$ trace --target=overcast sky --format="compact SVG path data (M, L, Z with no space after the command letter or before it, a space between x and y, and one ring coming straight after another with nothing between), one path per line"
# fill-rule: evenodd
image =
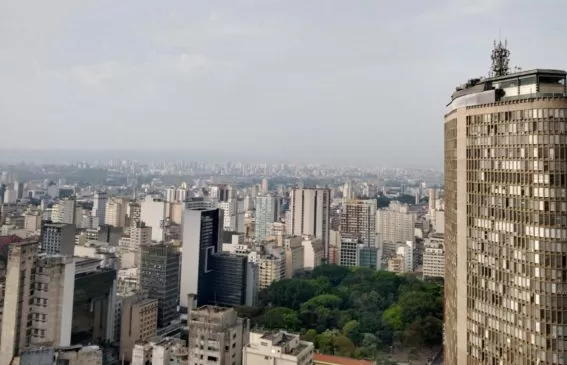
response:
M513 66L567 69L567 2L563 0L395 0L54 0L48 1L0 0L0 148L179 148L258 153L270 159L322 162L343 162L442 166L444 108L455 86L470 77L488 74L492 41L500 36L508 39Z

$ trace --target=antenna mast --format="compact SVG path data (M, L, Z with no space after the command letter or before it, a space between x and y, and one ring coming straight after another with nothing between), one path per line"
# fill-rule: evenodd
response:
M496 40L494 43L494 48L491 55L492 63L491 71L492 71L494 77L503 76L508 75L509 71L510 52L507 47L507 41L502 42L500 39L497 44Z

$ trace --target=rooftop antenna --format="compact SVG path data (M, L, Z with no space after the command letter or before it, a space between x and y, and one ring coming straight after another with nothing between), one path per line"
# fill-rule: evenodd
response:
M500 39L498 42L494 41L494 47L491 54L492 64L491 70L494 77L496 77L508 75L509 71L510 52L507 47L507 43L506 39L503 43Z

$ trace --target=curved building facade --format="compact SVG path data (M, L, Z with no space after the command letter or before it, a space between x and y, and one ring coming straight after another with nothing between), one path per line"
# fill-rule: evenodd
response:
M567 76L566 72L555 70L533 70L484 79L472 79L454 93L445 115L445 247L446 251L445 296L445 364L458 365L524 365L567 364Z

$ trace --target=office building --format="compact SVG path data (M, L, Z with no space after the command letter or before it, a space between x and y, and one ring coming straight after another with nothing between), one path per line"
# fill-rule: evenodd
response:
M202 306L196 309L190 309L188 315L189 336L188 340L189 358L189 364L208 365L230 365L242 363L242 349L249 332L249 327L248 320L239 318L236 311L232 308L224 308L216 306Z
M115 319L117 280L117 270L110 268L101 267L101 260L96 258L75 258L75 278L73 304L72 321L71 343L76 344L85 344L94 343L100 340L114 341L115 331Z
M44 222L42 226L41 233L40 252L51 254L60 254L70 256L74 256L75 236L75 227L73 224L55 223Z
M567 73L563 71L538 69L508 74L508 49L499 42L493 52L493 76L469 81L454 92L445 114L445 286L445 363L458 365L495 364L565 364L567 353L564 325L567 251L564 244L567 239L567 202L565 170L567 156L565 152L567 121Z
M103 225L105 221L106 212L107 194L104 192L94 192L93 203L92 216L98 218L98 225Z
M147 293L130 293L118 296L118 300L120 303L120 316L115 319L120 322L119 341L120 346L119 353L120 360L129 363L132 359L132 353L134 346L137 341L144 341L156 336L157 332L158 300L147 297Z
M303 189L295 188L291 194L290 215L291 221L289 226L292 230L288 234L301 236L308 235L321 239L325 252L325 257L327 257L329 251L328 242L329 244L330 221L331 194L330 189L305 188Z
M357 235L360 239L362 243L370 247L376 247L376 213L377 203L375 199L370 200L349 200L345 202L344 210L341 216L340 228L341 234L350 235Z
M262 196L258 196L256 199L256 203L255 226L254 237L257 241L261 241L268 237L270 224L277 220L279 216L279 198L269 195Z
M210 263L211 275L209 281L211 287L210 296L201 304L206 305L213 305L233 307L247 305L247 290L252 288L247 288L248 275L250 275L248 257L227 252L219 252L210 257Z
M159 243L161 244L144 244L140 246L141 252L141 262L139 270L140 282L140 289L147 292L149 297L158 300L158 309L157 324L159 328L166 327L173 321L179 318L177 307L179 299L180 257L179 249L169 244Z
M180 295L180 305L182 313L187 309L190 304L188 298L189 293L194 295L197 300L197 303L205 301L210 298L212 286L208 284L211 271L209 260L212 255L222 250L220 245L223 217L222 210L218 209L197 210L185 209L182 230L182 265Z
M305 365L312 364L314 348L313 343L300 340L300 336L296 334L291 334L284 331L279 331L275 332L250 332L249 341L244 347L242 365Z
M372 247L361 244L358 248L358 266L363 267L370 268L376 270L381 269L381 256L380 251L378 247Z

